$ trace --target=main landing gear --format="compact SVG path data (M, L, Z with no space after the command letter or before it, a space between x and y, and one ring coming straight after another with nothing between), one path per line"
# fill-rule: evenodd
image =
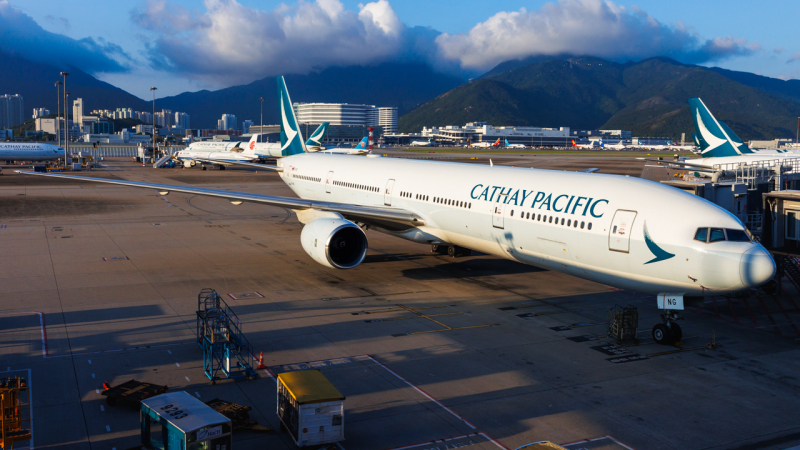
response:
M452 245L431 244L431 252L436 253L442 254L446 254L454 258L458 256L468 256L471 254L471 250L466 248Z
M672 310L666 310L661 315L663 323L654 326L652 332L653 339L659 344L666 345L671 345L681 341L682 337L682 331L680 326L675 322L680 318L677 312Z

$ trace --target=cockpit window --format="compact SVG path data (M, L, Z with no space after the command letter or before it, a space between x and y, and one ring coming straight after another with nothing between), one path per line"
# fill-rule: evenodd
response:
M711 228L708 242L710 243L720 241L724 241L725 239L725 235L723 229L719 228Z
M726 229L727 239L728 241L743 242L750 242L750 238L747 233L743 230L733 229Z
M695 241L696 240L703 242L707 242L708 230L707 228L699 228L696 233L695 237Z

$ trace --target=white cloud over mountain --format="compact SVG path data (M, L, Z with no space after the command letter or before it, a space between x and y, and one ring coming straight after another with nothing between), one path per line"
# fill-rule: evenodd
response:
M430 28L408 27L399 18L388 0L379 0L359 5L357 11L347 10L340 0L301 0L269 10L250 7L233 0L205 0L201 9L190 9L166 0L149 0L130 12L130 18L142 31L137 34L144 43L144 54L127 52L115 44L99 38L74 39L44 30L30 17L11 6L7 0L0 0L0 52L19 54L43 61L65 61L92 73L136 73L143 59L150 65L146 71L179 74L184 79L220 86L244 83L276 74L305 73L334 66L369 65L389 61L422 61L443 72L474 75L483 72L504 61L542 55L587 55L619 60L664 56L688 63L700 63L749 54L759 50L759 45L738 37L715 37L704 41L693 28L681 24L664 24L637 7L626 8L608 0L563 0L545 4L537 11L499 12L462 34L440 33Z
M629 9L609 1L599 0L562 0L557 3L547 3L538 11L521 10L513 12L500 12L474 27L467 33L453 35L444 33L437 37L436 42L443 58L459 61L461 67L484 71L503 61L538 55L589 55L612 59L640 59L655 56L665 56L689 63L699 63L731 56L747 54L759 48L743 39L716 38L703 42L692 29L680 24L672 26L663 24L637 7Z

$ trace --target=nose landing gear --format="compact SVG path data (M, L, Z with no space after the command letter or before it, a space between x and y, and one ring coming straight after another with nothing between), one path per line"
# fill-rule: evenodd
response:
M665 293L657 295L657 307L662 310L661 317L663 323L654 325L652 332L653 339L659 344L666 345L671 345L681 341L682 337L682 331L676 321L680 319L679 312L684 309L683 294Z
M654 326L652 332L653 339L659 344L666 345L670 345L681 341L682 337L682 328L675 322L680 318L677 312L673 311L667 311L661 314L663 322Z

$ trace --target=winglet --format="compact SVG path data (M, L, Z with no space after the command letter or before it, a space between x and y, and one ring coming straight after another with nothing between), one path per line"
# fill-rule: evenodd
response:
M282 156L288 156L295 155L307 152L294 112L292 103L283 76L279 76L277 79L278 94L280 102L281 116L281 152Z

